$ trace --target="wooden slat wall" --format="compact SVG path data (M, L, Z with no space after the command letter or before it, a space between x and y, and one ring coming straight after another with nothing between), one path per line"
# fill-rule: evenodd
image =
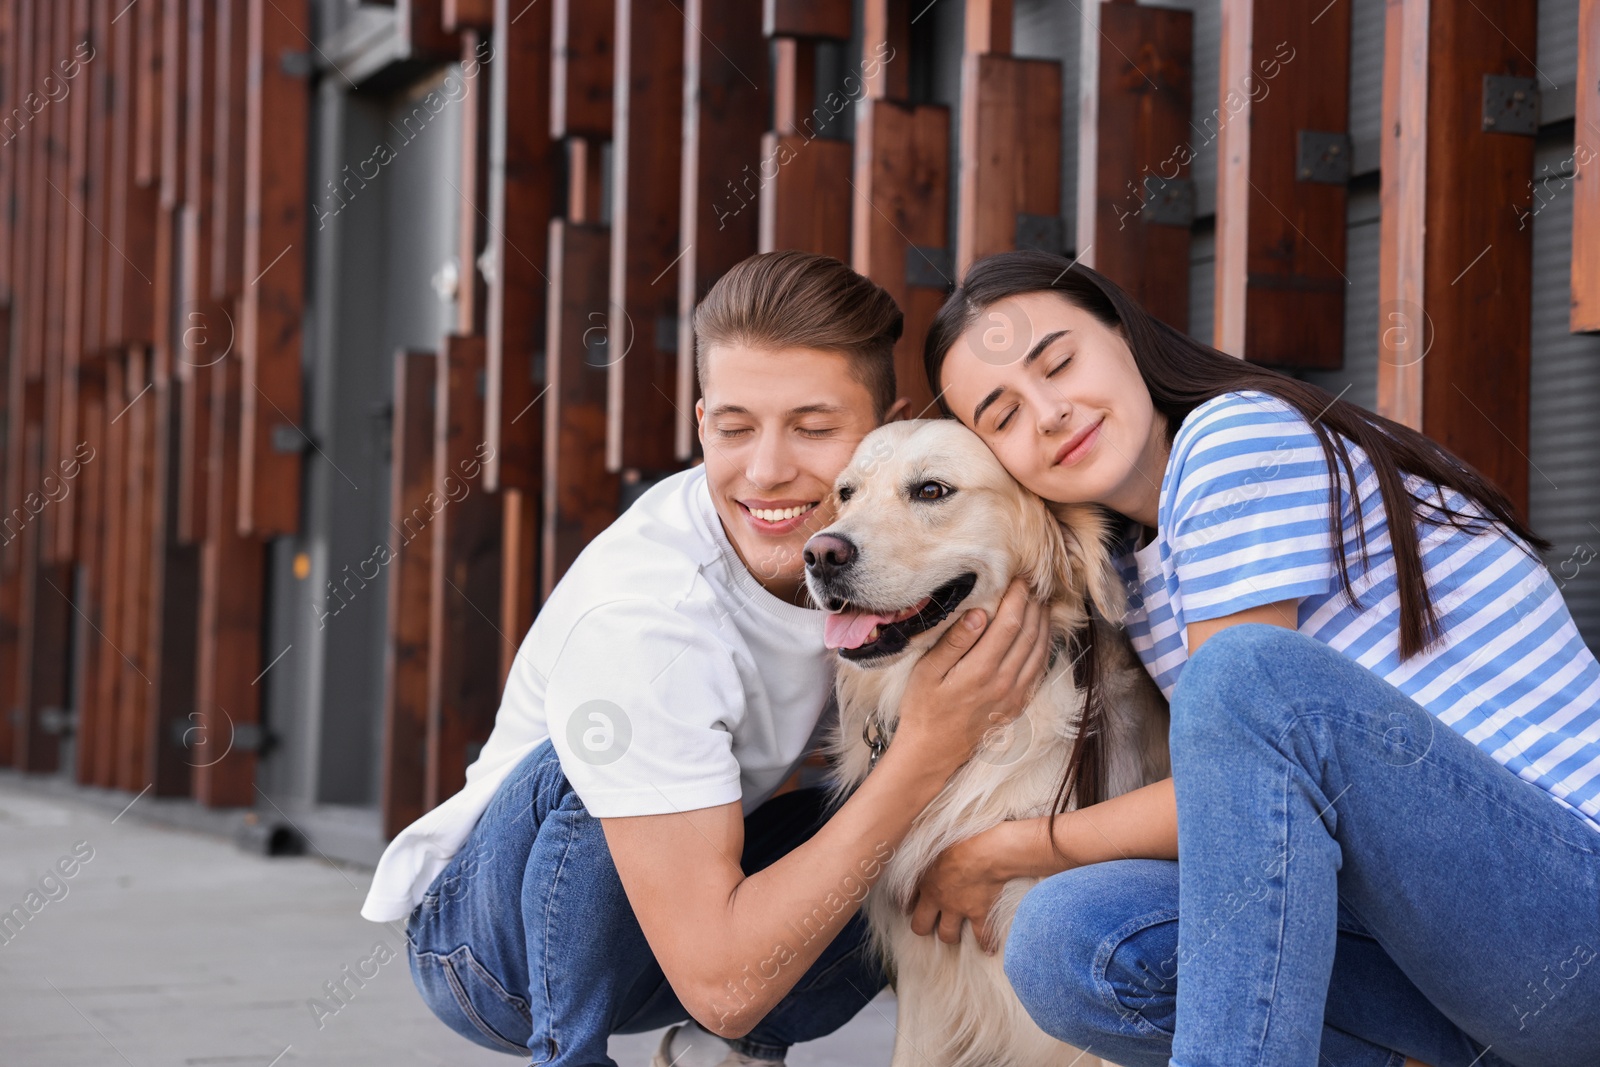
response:
M1380 237L1378 410L1387 417L1422 430L1491 478L1527 516L1532 232L1514 207L1529 200L1535 138L1483 128L1485 73L1532 78L1537 29L1534 7L1514 0L1436 0L1429 4L1392 4L1387 8Z
M1124 1L1084 6L1084 86L1062 85L1059 63L1013 55L1011 0L967 0L961 21L959 94L952 108L929 101L930 77L913 77L917 0L689 0L677 7L634 0L399 0L393 7L402 59L373 84L380 94L458 63L470 85L462 114L462 169L437 208L453 231L461 285L448 333L396 355L391 518L403 541L391 563L380 807L389 834L459 787L537 607L637 485L695 460L693 307L731 266L757 249L803 248L843 258L890 290L907 315L896 359L901 393L925 410L921 344L947 289L976 258L1025 243L1060 249L1062 100L1080 99L1077 252L1175 326L1187 323L1188 227L1140 219L1142 174L1191 176L1172 151L1190 140L1193 15ZM75 777L100 786L190 795L211 806L254 804L267 662L265 538L300 534L301 472L316 456L302 425L305 299L314 227L307 227L311 72L329 62L310 44L312 0L0 0L0 203L0 403L0 763L46 772L62 763L61 706L76 698ZM1481 128L1483 74L1534 74L1530 7L1507 0L1435 0L1389 6L1380 281L1384 305L1432 341L1428 360L1413 359L1384 320L1380 407L1457 450L1525 502L1530 245L1511 206L1527 195L1533 139ZM1303 181L1293 165L1298 132L1345 130L1350 11L1224 0L1217 221L1216 343L1251 360L1333 367L1342 353L1345 186ZM1600 329L1600 274L1589 261L1600 219L1591 158L1577 154L1572 329ZM1581 0L1578 131L1600 124L1600 14ZM845 85L822 84L821 54L849 40ZM1272 84L1239 115L1227 98L1249 75ZM55 482L71 482L67 497L39 506ZM435 514L427 495L459 496Z
M284 55L305 50L306 0L149 0L134 7L112 0L0 0L0 95L7 104L0 196L13 205L0 226L0 313L7 324L0 347L6 434L0 480L6 526L0 568L0 762L38 772L56 768L66 730L77 734L71 772L84 783L239 805L252 803L263 611L264 545L241 522L268 533L295 530L299 457L293 450L255 449L271 472L248 509L240 499L244 386L279 407L272 420L293 428L298 418L308 80ZM260 248L281 235L295 253L273 263ZM252 307L250 347L240 343L241 302ZM253 53L258 67L253 87L245 66ZM258 356L245 377L242 351Z

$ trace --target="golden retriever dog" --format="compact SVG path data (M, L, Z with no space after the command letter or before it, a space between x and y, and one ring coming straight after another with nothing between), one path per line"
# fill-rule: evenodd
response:
M838 725L827 742L839 800L862 782L895 730L899 704L915 662L964 609L978 607L992 617L1012 577L1020 575L1049 610L1054 653L1043 683L1017 721L993 733L920 816L863 905L874 943L884 958L898 996L897 1038L891 1067L1063 1067L1096 1062L1039 1030L1016 998L1003 971L1003 953L985 954L968 924L956 945L913 933L907 908L920 878L944 848L1005 821L1049 814L1056 803L1085 709L1068 650L1094 625L1094 661L1102 715L1104 795L1113 797L1169 775L1167 705L1118 626L1127 602L1104 545L1106 516L1096 507L1048 506L1013 480L978 437L954 420L893 422L867 435L836 483L839 518L806 545L807 581L812 598L828 611L826 642L838 650ZM1037 879L1014 879L1006 885L989 918L994 935L1002 945L1020 900ZM1103 618L1091 621L1090 601Z

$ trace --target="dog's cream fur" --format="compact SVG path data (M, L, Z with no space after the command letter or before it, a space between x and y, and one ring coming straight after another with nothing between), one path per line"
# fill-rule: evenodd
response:
M1121 620L1127 602L1103 546L1105 515L1096 507L1047 506L1012 479L980 440L957 422L942 420L891 423L866 437L836 484L853 489L829 531L857 545L858 555L832 588L856 604L887 612L907 607L964 571L978 575L973 590L948 618L920 635L892 659L857 664L841 658L837 686L841 719L828 744L840 800L870 772L870 753L862 729L874 711L892 737L901 698L916 660L968 608L983 608L991 618L1012 576L1023 576L1037 599L1049 604L1052 635L1059 640L1090 624L1089 600L1105 619ZM895 982L899 1007L893 1067L1081 1067L1094 1061L1039 1030L1014 995L1003 971L1003 954L985 955L967 924L957 945L913 933L905 908L924 872L945 848L1003 821L1049 814L1077 736L1083 701L1067 655L1058 655L1024 714L954 774L901 843L862 908ZM1136 659L1120 627L1096 620L1097 673L1105 712L1108 795L1120 794L1169 775L1166 702ZM1002 941L1033 878L1008 882L991 915L991 928ZM955 490L937 502L915 499L917 487L932 480ZM808 576L813 597L825 604L828 596L815 574Z

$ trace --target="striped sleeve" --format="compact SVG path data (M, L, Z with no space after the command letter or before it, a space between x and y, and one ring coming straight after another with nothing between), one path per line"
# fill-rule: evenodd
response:
M1173 443L1172 471L1162 521L1181 598L1181 627L1279 601L1327 594L1338 580L1337 560L1328 527L1329 469L1314 431L1295 408L1267 393L1226 393L1196 409L1197 418L1187 419Z

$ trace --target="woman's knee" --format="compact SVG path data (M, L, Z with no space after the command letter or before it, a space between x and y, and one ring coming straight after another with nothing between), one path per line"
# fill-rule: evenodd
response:
M1170 861L1128 860L1077 868L1046 879L1029 892L1020 904L1005 945L1004 968L1015 993L1037 1025L1058 1039L1084 1047L1108 1033L1123 1035L1148 1031L1151 1025L1142 1013L1175 990L1175 979L1163 980L1158 976L1174 969L1147 955L1156 950L1143 933L1156 925L1176 923L1176 864Z
M1192 742L1218 738L1230 726L1256 733L1277 735L1298 712L1298 704L1282 693L1281 680L1304 677L1305 669L1297 665L1297 657L1318 653L1318 641L1281 626L1263 623L1242 623L1215 632L1185 663L1171 698L1171 723L1169 739L1176 759Z

